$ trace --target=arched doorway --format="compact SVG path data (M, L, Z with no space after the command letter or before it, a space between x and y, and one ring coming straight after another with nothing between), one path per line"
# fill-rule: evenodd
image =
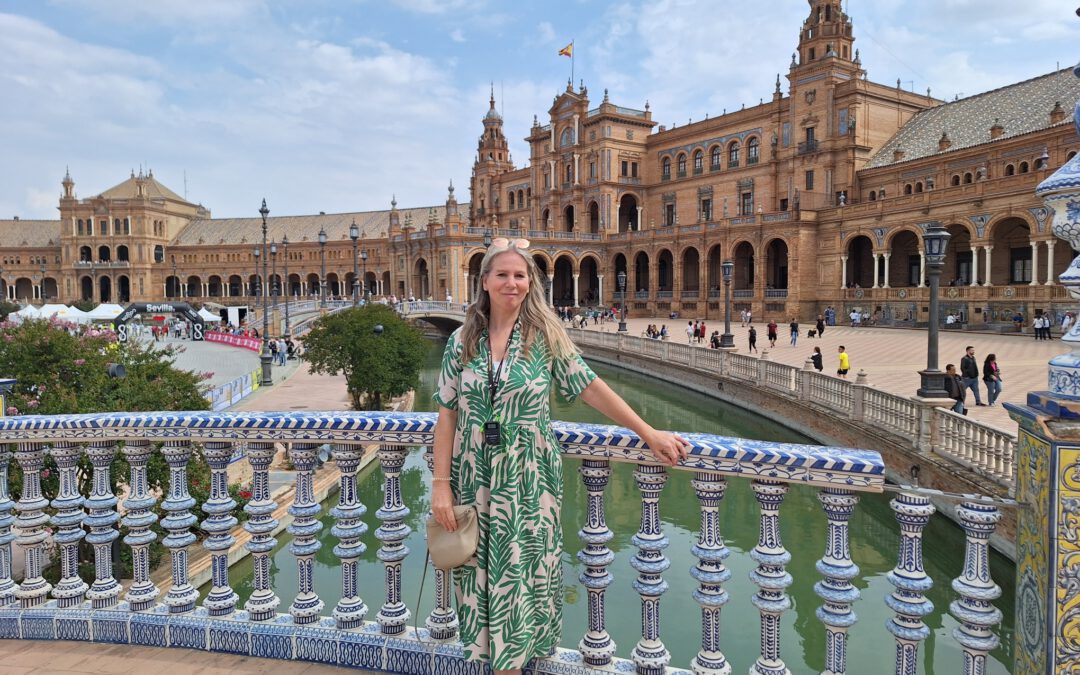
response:
M307 276L307 287L309 296L319 296L320 294L321 283L318 274L312 273Z
M718 244L712 246L709 250L707 260L707 276L708 294L710 298L719 298L721 295L721 291L723 279L721 263L723 262L723 248Z
M635 267L634 272L633 287L636 297L640 299L647 299L651 290L650 281L649 257L646 253L642 251L635 256L634 263Z
M377 276L375 272L367 272L362 274L363 283L360 289L361 298L368 297L377 293Z
M786 242L781 239L775 239L766 246L767 269L766 274L766 287L772 289L788 289L788 248Z
M381 292L385 295L391 293L391 276L389 271L382 272L382 287Z
M335 273L327 273L326 278L327 292L329 298L339 298L342 294L341 286L338 275Z
M638 209L638 203L636 197L630 193L622 196L619 203L618 226L618 232L636 231L640 229Z
M200 297L202 295L201 288L201 281L200 277L194 275L190 275L187 281L184 296L190 298Z
M1029 225L1022 219L1013 217L1002 220L993 226L990 239L993 247L990 267L986 275L992 285L1006 285L1029 284L1032 278L1032 248L1030 242L1031 233Z
M579 303L589 306L603 303L603 298L600 297L598 269L599 269L597 260L590 256L582 259L580 265L580 270L578 282L578 297Z
M99 277L99 283L100 301L103 303L107 303L112 302L112 279L107 276Z
M872 241L866 236L860 235L855 237L848 243L847 250L848 259L847 264L847 283L848 287L870 288L874 286L874 280L873 275L874 271L873 248Z
M418 258L415 264L414 271L414 281L411 292L416 294L417 299L426 299L432 295L427 261L423 258Z
M974 256L976 252L973 250L971 232L968 227L960 224L950 224L947 229L951 236L947 243L946 256L940 283L943 287L956 284L969 285L976 280L981 284L983 276L981 270L978 275L974 275ZM921 241L919 245L921 250Z
M557 257L554 264L554 275L552 291L553 304L557 306L575 306L575 301L573 294L573 261L568 255Z
M674 274L674 260L671 251L667 249L662 249L658 255L658 275L657 284L659 297L666 298L672 298Z
M682 297L689 299L696 299L700 297L700 256L698 250L692 246L683 251L681 267L682 269L681 279L682 285Z
M235 297L243 295L242 282L242 278L238 275L230 275L228 282L228 295L231 297Z
M921 270L921 262L919 240L913 232L904 230L898 233L892 238L889 247L890 253L888 283L890 287L913 287L919 285ZM953 278L945 276L945 283L948 284Z
M34 285L31 279L23 277L17 279L15 285L15 291L16 299L21 301L28 302L35 298L35 292Z
M564 231L569 232L573 232L575 229L575 218L576 220L575 210L573 205L568 205L564 211Z
M83 276L80 280L80 298L84 301L94 301L94 288L93 279L89 276Z
M166 297L172 299L179 298L181 294L180 289L180 283L178 277L169 275L166 279L165 289L166 293Z
M599 205L596 201L592 201L589 207L589 232L595 234L600 233L600 209Z
M92 255L92 250L90 246L82 246L79 250L79 262L91 262L93 258Z
M129 253L127 245L121 245L117 247L117 261L129 261Z
M110 247L102 245L98 249L98 260L104 262L111 261L111 252Z
M543 256L539 254L533 254L532 259L537 268L543 284L545 300L551 301L551 280L549 277L549 267L547 259Z
M208 295L211 297L218 297L222 296L222 284L221 277L213 274L208 281Z
M539 229L544 230L551 230L551 222L550 209L544 208L541 213L541 221Z
M621 290L629 293L633 291L633 280L629 273L627 259L624 254L620 253L614 257L612 264L614 275L612 279L612 287L611 296L616 300L612 304L622 303L622 297L620 294L619 279L620 273L625 274L625 287Z
M130 294L130 278L126 275L120 275L117 280L118 294L118 301L121 303L128 303L131 301Z
M480 275L484 252L476 252L469 259L468 267L469 281L469 287L466 299L467 302L474 302L479 297L479 293L481 289L480 280Z
M58 285L56 280L51 277L46 277L43 281L43 287L44 295L43 300L47 301L56 302L59 298Z
M262 280L256 273L249 276L248 283L249 295L256 297L261 297L263 291L262 284Z
M753 246L748 242L744 241L737 245L734 254L734 264L732 284L733 290L753 290L755 281L755 259Z

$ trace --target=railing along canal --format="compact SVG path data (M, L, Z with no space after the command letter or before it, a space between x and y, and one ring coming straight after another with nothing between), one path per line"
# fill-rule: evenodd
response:
M410 446L429 446L433 437L433 413L131 413L0 418L0 583L0 639L56 639L189 648L411 673L483 671L463 662L448 574L435 572L435 600L417 636L402 591L402 565L407 556L423 554L404 546L410 532L400 476ZM699 562L688 573L699 584L691 597L674 600L700 606L701 648L688 666L698 673L730 673L723 650L719 616L731 597L725 585L731 578L719 511L729 480L749 480L760 512L758 540L750 555L757 565L750 573L760 625L760 652L750 672L761 674L788 672L781 655L781 617L793 604L785 589L792 583L780 527L781 507L791 484L815 486L826 521L817 592L827 673L847 673L847 631L857 620L852 604L860 598L859 569L851 560L848 524L862 493L882 491L884 466L876 452L687 434L694 446L688 459L673 470L691 472L700 510L700 530L691 551ZM581 523L580 581L588 595L588 627L576 651L561 649L536 664L536 672L585 673L593 666L660 675L672 659L663 641L660 602L668 587L661 496L671 470L655 462L638 437L618 427L554 422L553 427L567 460L577 460L588 501L587 522ZM1001 593L988 572L988 541L1001 514L993 502L970 497L957 509L967 537L963 572L951 585L958 595L950 610L961 621L954 633L971 673L982 673L1002 614L990 604ZM895 614L885 628L894 636L897 673L915 673L920 644L931 632L922 619L933 606L922 594L932 583L923 568L921 535L935 509L926 495L906 490L890 502L901 530L898 561L888 578L895 590L883 600ZM605 612L605 594L616 576L605 510L612 462L631 462L640 496L640 527L632 540L638 554L630 560L641 605L641 637L626 659L616 658ZM320 510L312 491L319 448L328 444L340 473L340 497L332 514L341 576L341 600L328 609L313 588L313 559L319 551ZM382 503L376 512L386 600L371 620L360 590L374 581L358 579L366 505L357 500L357 472L364 446L375 443L384 478ZM279 598L271 584L270 556L275 544L275 503L269 491L269 466L281 445L296 468L289 551L295 556L299 590L294 598ZM253 474L246 547L253 557L253 592L242 608L229 580L226 560L235 544L234 502L227 490L226 467L237 451L246 456ZM165 512L163 545L170 550L171 584L163 596L150 580L148 548L155 539L156 505ZM188 556L197 544L193 526L209 534L201 544L212 558L212 588L202 604L189 578ZM194 453L201 453L211 469L209 498L200 506L191 496L187 467ZM114 575L112 543L121 536L118 523L127 529L123 544L130 547L134 580L125 590ZM168 462L170 477L163 496L148 486L147 468L154 453ZM130 490L122 501L111 491L110 466L121 455L128 461ZM77 549L83 539L93 547L95 579L89 586L79 577ZM59 493L51 502L42 495L42 474L47 454L59 470ZM47 547L60 547L60 581L53 587L41 575ZM86 500L77 492L77 467L85 455L92 466L92 491ZM21 493L13 496L8 485L11 444L22 475ZM12 541L23 554L26 575L20 584L11 579Z

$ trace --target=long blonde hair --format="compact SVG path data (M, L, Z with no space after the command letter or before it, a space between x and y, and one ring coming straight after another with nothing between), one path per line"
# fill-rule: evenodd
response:
M537 334L543 335L546 344L555 358L564 358L576 354L578 350L554 312L544 298L544 285L535 262L527 251L511 245L506 247L489 247L481 263L480 276L481 280L487 277L494 257L512 250L524 259L528 268L529 289L520 309L518 320L521 326L524 354L528 353ZM489 326L491 304L489 295L481 282L477 299L468 308L461 334L462 362L467 363L476 355L481 335Z

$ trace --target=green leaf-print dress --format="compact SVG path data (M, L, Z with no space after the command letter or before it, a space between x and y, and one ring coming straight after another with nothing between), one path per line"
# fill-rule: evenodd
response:
M561 454L550 425L549 398L553 384L567 401L573 401L596 376L578 355L556 360L539 334L526 355L519 330L515 329L493 411L487 386L488 337L484 332L474 358L468 364L461 363L460 329L451 335L445 350L437 389L433 397L438 405L458 412L451 477L452 490L461 503L475 503L479 513L480 536L476 558L455 571L461 636L467 659L489 661L495 671L522 668L531 658L547 656L560 641L562 598L560 505L563 497ZM483 442L483 423L496 417L501 420L502 445L492 448Z

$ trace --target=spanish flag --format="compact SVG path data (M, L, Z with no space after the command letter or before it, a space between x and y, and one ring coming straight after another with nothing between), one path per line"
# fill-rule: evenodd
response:
M572 42L558 52L558 55L569 57L573 58L573 49L574 43Z

